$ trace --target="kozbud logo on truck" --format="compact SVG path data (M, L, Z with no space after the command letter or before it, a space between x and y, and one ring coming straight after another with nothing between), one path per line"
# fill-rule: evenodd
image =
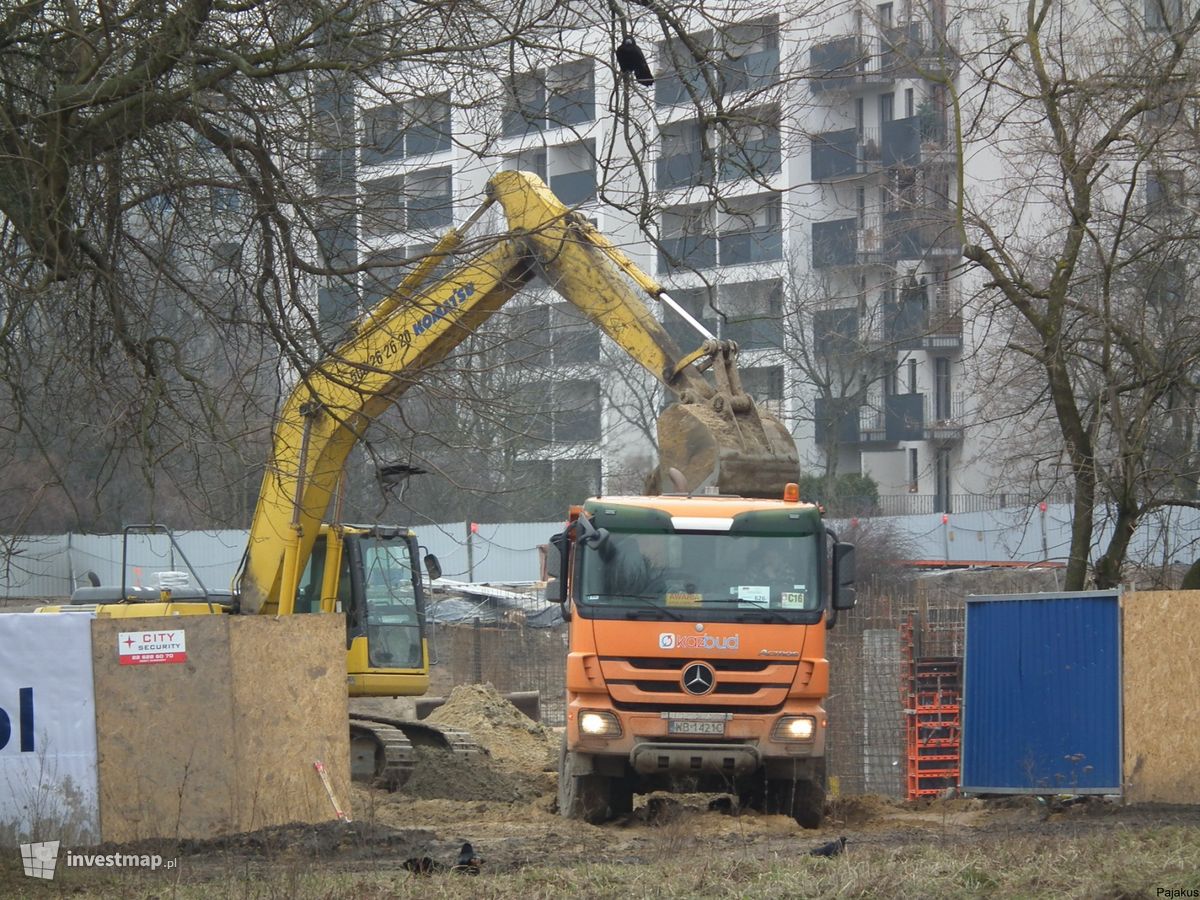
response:
M33 752L35 748L34 733L34 696L32 687L23 687L18 690L17 730L20 752ZM5 707L0 707L0 750L6 749L13 737L13 721L11 713Z
M735 651L739 649L740 641L738 634L725 637L717 637L709 635L693 635L664 632L659 635L659 648L664 650L675 649L695 649Z

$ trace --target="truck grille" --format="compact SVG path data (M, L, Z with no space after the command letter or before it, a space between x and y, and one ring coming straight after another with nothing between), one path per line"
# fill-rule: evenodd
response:
M796 676L798 664L804 668L806 677L811 675L812 662L745 659L705 659L715 672L715 686L709 694L697 697L684 691L680 678L685 666L698 660L691 658L623 658L601 657L601 669L613 701L624 708L649 707L678 709L719 709L733 711L733 707L760 710L781 706Z

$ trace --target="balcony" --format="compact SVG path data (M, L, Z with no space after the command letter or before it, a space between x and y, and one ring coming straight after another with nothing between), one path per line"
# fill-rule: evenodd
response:
M783 250L782 232L777 225L766 225L755 228L722 233L718 240L720 265L725 266L749 264L782 260Z
M816 398L814 416L815 439L818 445L826 447L835 444L843 446L854 445L860 443L859 406L845 407L846 398L834 398L831 402L823 398Z
M924 439L944 443L959 442L964 438L965 398L961 392L952 392L939 390L925 398L925 410Z
M931 308L923 293L921 297L895 303L884 302L883 307L883 331L882 340L900 350L960 350L962 346L962 323L961 310L949 307L949 300L942 301L947 305L940 305L936 300Z
M884 30L882 41L883 47L884 65L897 77L937 78L952 72L957 64L957 56L942 33L935 30L928 21L912 20Z
M816 45L810 50L810 88L814 94L828 93L837 91L850 92L888 85L894 82L895 76L889 67L886 49L878 38L855 35L851 35Z
M874 214L849 218L836 218L831 222L812 222L812 269L834 269L840 266L869 265L882 261L882 219Z
M893 443L901 441L924 440L924 394L891 394L883 397L882 409L865 406L860 411L859 427L861 443Z
M850 128L814 136L811 140L811 168L812 180L816 182L828 182L857 177L878 171L880 163L880 147L878 130Z
M961 242L948 210L928 208L897 209L883 215L883 241L882 254L885 261L920 260L932 256L958 255L961 249Z
M897 119L884 123L881 127L880 160L882 167L889 168L903 166L912 168L925 164L948 161L944 123L937 118L936 114L931 113Z
M756 177L760 180L778 173L781 167L781 153L780 134L778 128L774 127L766 136L723 148L720 155L719 170L721 181L731 181L746 177Z

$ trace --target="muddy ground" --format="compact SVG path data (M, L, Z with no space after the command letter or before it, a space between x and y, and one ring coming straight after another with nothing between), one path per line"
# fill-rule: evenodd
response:
M24 878L14 858L0 861L0 896L221 896L272 897L580 896L928 896L1057 895L1129 897L1200 896L1200 807L1126 807L1102 800L1070 801L951 799L915 804L876 797L834 798L822 829L806 832L789 818L738 811L726 795L654 795L640 798L633 814L599 827L565 820L555 810L557 733L525 719L492 691L472 686L453 696L436 718L443 724L470 730L488 753L472 764L439 755L424 755L411 782L395 793L355 787L351 801L354 821L277 827L210 841L154 841L94 851L161 855L178 863L170 872L120 872L60 868L52 884ZM465 841L481 860L476 878L453 869ZM846 849L836 860L813 858L809 851L844 835ZM1159 894L1163 891L1197 890L1197 894Z

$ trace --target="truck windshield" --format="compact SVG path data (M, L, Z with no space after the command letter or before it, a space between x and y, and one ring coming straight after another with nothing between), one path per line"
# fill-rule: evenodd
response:
M369 661L372 666L395 668L417 668L423 664L420 619L422 614L416 582L420 573L415 570L407 541L402 538L387 540L376 538L365 538L361 541L365 598L365 620L368 642Z
M767 535L716 533L644 533L612 532L600 544L583 547L579 601L583 614L609 617L616 615L644 616L648 608L659 611L663 618L699 619L812 621L821 604L818 564L820 545L817 535Z

